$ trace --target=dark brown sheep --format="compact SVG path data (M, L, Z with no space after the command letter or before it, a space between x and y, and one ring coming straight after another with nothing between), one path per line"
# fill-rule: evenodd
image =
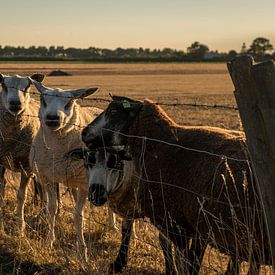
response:
M181 126L175 123L159 106L148 100L142 102L123 97L113 97L113 101L109 105L106 110L84 129L82 133L82 139L89 148L93 149L105 146L107 151L111 148L122 151L132 159L137 180L136 186L125 188L132 191L127 193L127 197L122 200L121 205L134 204L144 216L149 217L152 223L158 227L162 233L172 240L179 249L185 250L185 237L191 237L198 240L198 244L203 248L208 244L233 257L239 261L249 261L254 264L270 264L271 260L260 201L255 188L246 154L243 136L237 136L230 131L218 128ZM90 183L90 198L94 204L108 199L108 192L99 188L99 192L95 191ZM132 209L127 206L127 210Z
M128 200L128 196L130 198L134 196L135 187L137 181L132 169L133 163L128 158L125 163L125 156L107 152L103 149L95 152L83 148L80 148L69 151L65 156L73 161L83 159L88 175L88 181L96 181L105 182L106 186L112 184L114 177L118 177L119 183L115 186L121 186L116 190L112 188L112 194L109 194L109 207L117 214L123 218L122 227L122 237L119 251L115 261L110 265L110 272L113 273L121 272L123 268L127 265L128 257L128 251L131 235L134 220L138 218L144 218L144 216L138 209L134 200ZM165 260L166 274L176 274L173 260L173 256L171 243L163 234L159 234L159 239Z

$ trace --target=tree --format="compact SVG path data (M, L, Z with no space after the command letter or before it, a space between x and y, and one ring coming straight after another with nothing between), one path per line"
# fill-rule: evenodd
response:
M259 56L263 56L265 55L267 51L269 51L273 50L273 46L268 39L261 37L257 37L259 38L254 39L248 51L248 53L251 53L252 55Z
M191 46L188 47L187 50L188 55L190 55L196 58L201 59L202 59L207 52L209 52L209 50L208 46L207 46L196 41L197 42L192 43Z

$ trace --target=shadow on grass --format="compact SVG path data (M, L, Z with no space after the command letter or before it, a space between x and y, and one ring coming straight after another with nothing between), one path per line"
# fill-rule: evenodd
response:
M43 275L50 274L59 274L61 270L61 268L57 266L49 264L41 265L37 265L32 262L28 261L23 261L16 258L13 254L6 251L2 249L0 249L0 274L28 274L26 275L35 274L39 274Z

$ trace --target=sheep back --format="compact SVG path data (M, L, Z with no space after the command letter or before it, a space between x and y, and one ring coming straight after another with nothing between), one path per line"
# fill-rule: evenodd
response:
M174 122L157 106L148 101L142 109L129 130L129 135L138 136L146 136L148 139L128 138L129 149L134 161L137 172L140 177L138 198L145 213L159 227L169 224L170 230L177 230L186 228L186 221L190 226L187 233L196 235L206 242L210 243L228 254L237 254L243 259L248 259L253 250L255 260L262 263L270 263L266 236L261 205L252 176L245 151L245 142L242 137L237 137L228 131L219 128L203 127L186 127L180 126ZM156 141L161 140L166 143Z

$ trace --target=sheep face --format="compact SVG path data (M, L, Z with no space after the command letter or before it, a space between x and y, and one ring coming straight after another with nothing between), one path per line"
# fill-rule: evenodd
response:
M22 77L17 75L13 76L5 76L0 73L0 82L2 86L2 94L1 92L3 107L13 115L18 115L28 108L30 100L30 86L32 83L32 79L36 79L39 81L43 81L44 75L37 74L33 75L29 78L30 77Z
M85 144L91 149L105 146L110 147L115 147L119 150L123 150L124 146L125 146L128 138L124 135L128 133L128 130L142 106L142 103L125 97L120 97L114 96L112 101L104 112L102 113L85 128L82 132L82 139Z
M66 157L72 160L78 160L83 159L87 174L88 182L89 193L88 198L91 203L97 206L103 206L107 201L109 195L118 190L121 185L125 179L124 174L124 161L129 161L130 159L125 156L125 152L121 151L113 152L109 152L102 148L95 151L90 150L81 148L82 149L75 149L66 154Z
M44 86L40 83L34 81L34 84L40 93L41 94L40 99L41 102L40 107L40 117L42 124L53 131L57 131L63 128L68 125L72 125L74 123L73 120L75 118L76 106L78 106L75 101L75 99L85 97L95 92L99 89L97 88L80 89L70 90L53 89Z

